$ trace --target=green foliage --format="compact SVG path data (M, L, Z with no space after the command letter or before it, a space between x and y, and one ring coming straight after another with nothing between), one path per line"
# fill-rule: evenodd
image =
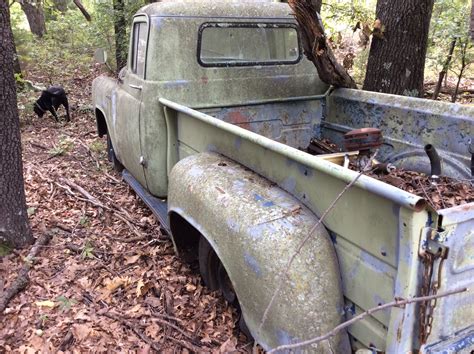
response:
M71 299L64 296L60 296L56 298L56 301L59 302L60 309L64 312L69 311L77 302L77 300L71 298Z
M371 25L375 19L375 12L376 0L353 0L351 1L333 1L323 2L321 11L321 15L327 35L335 41L339 35L350 34L357 25L367 23Z
M2 257L8 255L12 250L12 249L8 244L1 242L0 243L0 257Z
M81 254L81 257L84 259L88 258L91 259L95 258L94 253L94 248L92 244L88 241L87 241L85 245Z
M444 64L452 41L456 39L457 43L451 63L451 68L459 68L462 58L462 46L467 44L468 48L466 52L467 60L471 63L474 59L474 54L472 48L472 44L469 39L469 17L471 2L470 0L436 0L431 21L429 42L426 67L427 74L431 76L437 76L437 73L442 70Z
M58 144L53 147L53 148L49 150L49 154L52 156L61 156L65 154L71 150L74 146L74 142L70 137L62 135L63 136L60 136Z
M104 152L106 148L106 146L104 142L98 139L96 140L93 141L93 142L89 144L89 148L92 152L99 153Z

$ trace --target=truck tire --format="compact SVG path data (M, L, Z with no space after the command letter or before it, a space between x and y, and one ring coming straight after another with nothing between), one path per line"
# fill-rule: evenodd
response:
M238 320L240 331L250 340L254 340L245 322L243 315L241 311L239 302L229 277L222 263L215 252L212 247L202 235L199 241L199 266L201 275L205 284L210 290L214 291L219 289L229 305L233 306L238 309L239 317L239 322Z
M114 150L112 142L110 138L109 134L107 134L107 153L108 159L112 164L114 170L120 173L124 170L124 166L121 163L117 158Z
M201 235L199 242L198 256L200 273L203 279L204 284L212 291L219 290L218 277L218 272L219 266L221 262L212 247L205 238Z

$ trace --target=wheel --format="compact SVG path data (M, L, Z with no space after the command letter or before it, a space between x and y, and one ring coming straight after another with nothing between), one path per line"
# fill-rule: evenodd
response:
M223 294L224 297L230 305L238 305L237 298L230 279L224 267L220 261L217 273L217 279L218 285Z
M201 235L199 242L198 258L199 262L199 267L200 273L203 279L204 284L212 291L218 290L219 288L217 273L221 262L212 247L205 238Z
M211 290L214 291L220 289L224 297L229 304L237 309L239 316L239 327L242 333L246 335L249 340L254 340L246 324L242 314L239 302L231 281L223 265L212 247L202 235L199 241L199 269L205 285Z
M108 159L112 164L113 167L115 171L119 172L119 173L123 171L124 167L119 160L118 160L114 151L114 148L111 140L109 134L107 134L107 153Z

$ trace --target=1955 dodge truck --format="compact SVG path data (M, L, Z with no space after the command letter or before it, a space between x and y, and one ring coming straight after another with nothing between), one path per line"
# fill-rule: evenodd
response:
M243 324L265 350L323 335L339 324L369 309L394 300L449 291L464 286L466 291L432 301L393 307L371 314L330 339L300 350L343 353L365 348L392 353L473 351L474 345L474 257L474 203L436 211L422 198L363 174L316 226L328 207L358 174L344 163L348 155L357 158L364 150L314 156L304 151L312 139L329 140L343 147L346 133L361 128L379 128L384 141L378 150L377 160L408 169L430 173L430 161L423 149L428 143L437 148L444 174L461 180L472 179L473 108L427 100L346 89L332 90L319 79L313 65L304 57L295 20L286 4L271 2L160 2L143 7L133 19L127 67L120 72L118 80L101 75L93 82L93 102L100 137L107 135L109 159L155 214L171 236L178 255L198 261L204 283L211 289L220 289L229 303L239 303ZM264 312L281 280L283 284L260 329ZM292 254L298 253L290 268L285 269ZM298 254L300 243L312 233Z

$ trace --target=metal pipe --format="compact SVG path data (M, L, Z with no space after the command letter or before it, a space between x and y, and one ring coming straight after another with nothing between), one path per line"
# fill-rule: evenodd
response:
M426 153L429 158L431 166L431 176L440 176L442 173L441 165L441 161L436 149L433 145L429 144L426 144L424 148Z

